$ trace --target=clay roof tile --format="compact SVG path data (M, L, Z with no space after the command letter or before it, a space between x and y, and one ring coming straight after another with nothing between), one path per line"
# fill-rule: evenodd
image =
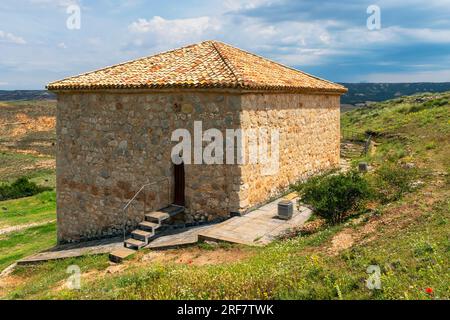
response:
M121 89L189 88L193 87L212 88L238 88L250 90L279 91L325 92L341 94L348 91L345 87L289 67L217 41L207 41L151 56L131 61L50 83L47 88L54 91L65 90Z

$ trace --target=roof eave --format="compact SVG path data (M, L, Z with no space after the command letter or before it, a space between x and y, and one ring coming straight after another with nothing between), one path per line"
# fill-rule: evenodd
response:
M124 91L131 90L135 91L146 90L171 90L169 89L180 90L185 89L189 90L202 89L202 90L211 89L238 90L246 92L251 91L266 92L279 93L281 92L315 94L337 94L341 95L347 93L348 89L344 87L326 88L289 87L252 86L248 86L237 83L237 84L220 85L220 84L211 85L211 84L206 85L198 84L179 86L181 85L159 85L155 84L151 85L124 85L120 86L116 85L60 85L53 83L46 86L47 90L55 93L77 91L98 91L105 90Z

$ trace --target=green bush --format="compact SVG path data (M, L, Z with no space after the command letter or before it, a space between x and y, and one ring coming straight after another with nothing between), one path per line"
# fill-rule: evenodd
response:
M362 175L354 171L345 173L321 175L310 179L304 183L294 187L299 193L301 197L301 201L313 207L316 214L327 220L329 223L334 224L340 223L351 210L360 209L363 207L365 200L369 199L371 195L371 191L368 183Z
M448 104L449 103L447 99L443 98L441 99L431 100L419 105L414 105L408 108L406 113L412 113L419 112L423 110L444 106Z
M398 200L406 193L412 191L412 182L417 176L417 170L413 168L408 168L390 163L386 163L377 169L374 177L375 187L378 197L382 203L387 203Z
M29 181L27 178L21 177L11 184L0 184L0 201L12 199L16 199L35 195L45 191L50 190L49 188L39 187L36 183Z

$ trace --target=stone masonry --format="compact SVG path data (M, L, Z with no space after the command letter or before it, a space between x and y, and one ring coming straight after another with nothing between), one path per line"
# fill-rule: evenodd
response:
M242 101L240 121L240 125L243 129L254 128L264 128L275 129L280 132L279 145L279 169L276 174L266 175L254 173L261 173L262 164L245 164L240 169L241 188L239 193L240 201L240 210L244 211L254 207L285 191L291 184L305 179L315 173L337 167L340 159L340 95L332 95L282 94L277 93L266 93L262 94L246 94L242 96Z
M173 165L171 159L171 150L176 143L171 141L171 134L175 129L186 128L193 134L194 121L202 121L203 129L217 128L225 134L225 129L243 129L263 127L280 130L280 168L278 174L267 176L260 175L260 164L228 165L185 165L186 221L199 221L228 216L232 212L246 212L285 190L289 185L313 173L337 166L339 162L339 94L314 94L247 92L236 90L201 90L175 89L166 91L124 90L82 91L58 92L57 125L57 185L58 239L59 243L85 240L121 234L125 220L127 231L133 228L143 219L144 203L147 209L157 210L171 203L173 190ZM121 209L143 184L154 182L130 209L126 218Z

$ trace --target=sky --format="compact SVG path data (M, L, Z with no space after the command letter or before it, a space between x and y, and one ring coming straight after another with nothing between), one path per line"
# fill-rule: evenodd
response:
M324 0L320 1L308 0L210 0L206 1L194 0L175 1L169 0L100 0L96 1L72 0L1 0L0 5L0 90L25 89L44 89L47 83L67 77L205 40L218 40L335 82L439 82L450 81L450 0Z

